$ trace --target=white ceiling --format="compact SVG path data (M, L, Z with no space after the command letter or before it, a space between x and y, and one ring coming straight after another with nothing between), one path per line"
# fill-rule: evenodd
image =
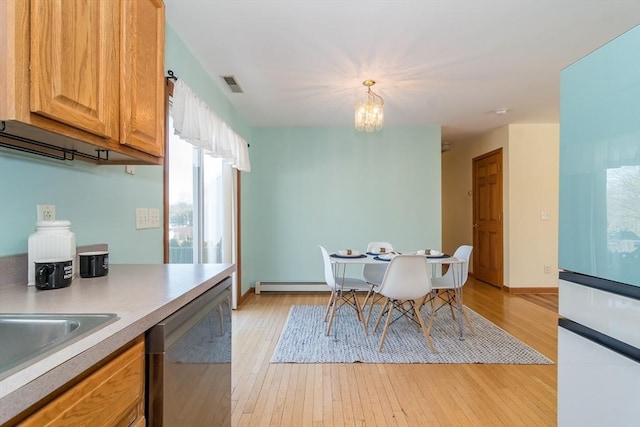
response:
M167 21L251 126L312 126L316 127L353 126L353 105L365 97L364 79L377 80L374 90L385 100L385 126L436 124L442 126L443 140L456 141L510 123L557 123L559 119L559 79L561 70L600 46L640 23L640 0L347 0L165 0ZM245 93L231 94L220 75L234 75ZM508 115L496 115L495 110L500 107L509 108Z

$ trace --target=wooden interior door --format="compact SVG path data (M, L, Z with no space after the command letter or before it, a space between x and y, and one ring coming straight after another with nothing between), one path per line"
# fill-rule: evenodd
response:
M502 149L498 149L473 159L473 243L474 247L473 260L473 271L475 278L499 287L503 286L503 204Z

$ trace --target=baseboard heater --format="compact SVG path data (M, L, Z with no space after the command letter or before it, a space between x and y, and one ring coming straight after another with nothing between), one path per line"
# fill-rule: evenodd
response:
M326 283L322 282L267 282L255 281L255 294L258 294L266 292L284 292L282 293L291 292L329 292L330 289Z

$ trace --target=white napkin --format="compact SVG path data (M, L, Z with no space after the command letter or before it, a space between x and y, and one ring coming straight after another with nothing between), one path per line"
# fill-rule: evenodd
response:
M426 255L439 256L443 254L443 253L437 250L430 249L432 250L427 249L423 249L416 252L416 255Z
M345 250L340 250L339 249L338 254L344 256L350 255L348 256L358 256L360 255L359 251L347 249Z

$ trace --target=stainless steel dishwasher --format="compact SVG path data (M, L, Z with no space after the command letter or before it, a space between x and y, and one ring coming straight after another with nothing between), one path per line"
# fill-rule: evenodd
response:
M146 337L147 359L147 397L146 414L149 426L155 427L190 426L205 426L210 427L231 425L231 279L227 278L148 331Z

